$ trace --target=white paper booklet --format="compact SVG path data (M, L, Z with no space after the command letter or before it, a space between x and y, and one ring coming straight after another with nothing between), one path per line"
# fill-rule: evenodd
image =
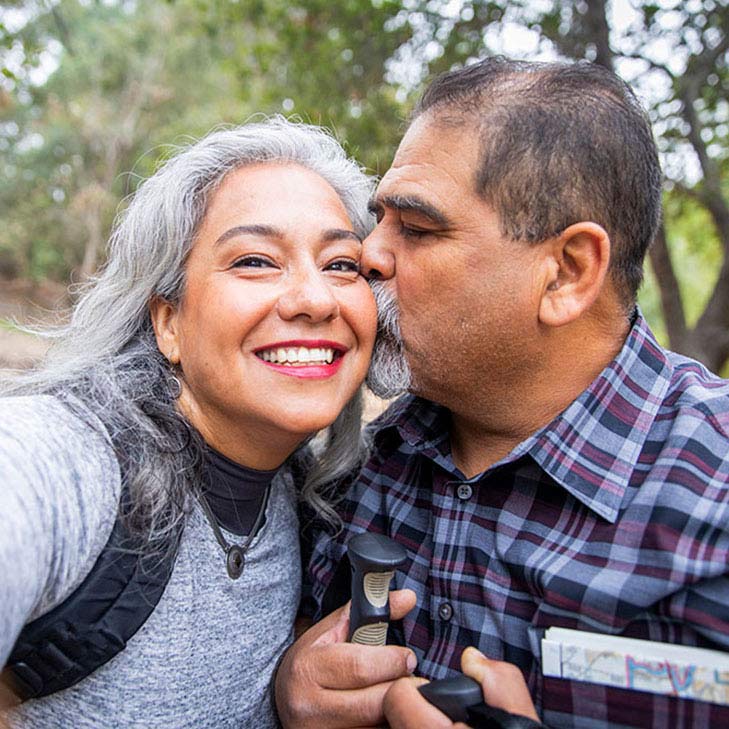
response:
M548 628L542 641L543 675L675 696L719 704L729 705L729 653L707 649L619 637L561 628Z

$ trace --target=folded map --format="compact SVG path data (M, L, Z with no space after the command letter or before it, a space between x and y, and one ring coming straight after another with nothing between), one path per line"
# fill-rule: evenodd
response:
M619 637L562 628L548 628L542 641L543 675L675 696L729 706L729 653L701 648Z

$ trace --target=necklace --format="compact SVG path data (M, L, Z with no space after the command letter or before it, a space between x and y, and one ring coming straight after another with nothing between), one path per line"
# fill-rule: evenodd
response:
M242 545L228 543L223 535L204 493L200 492L198 498L204 513L213 531L215 537L226 557L226 570L231 579L236 580L241 576L245 563L245 556L260 527L265 514L270 492L270 483L266 488L265 494L253 525L250 531Z

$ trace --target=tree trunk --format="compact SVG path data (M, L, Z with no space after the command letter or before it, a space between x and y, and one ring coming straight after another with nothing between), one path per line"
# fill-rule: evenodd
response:
M659 293L664 320L671 348L677 351L684 351L687 344L687 330L682 299L678 281L673 268L667 243L664 226L662 222L648 253L649 257L658 285Z
M586 32L595 49L595 55L594 62L614 71L614 54L610 46L609 39L610 29L607 21L606 0L586 0L586 12L584 18Z

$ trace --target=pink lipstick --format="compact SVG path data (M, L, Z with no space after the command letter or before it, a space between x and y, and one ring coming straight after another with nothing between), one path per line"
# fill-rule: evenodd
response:
M286 375L306 379L325 379L334 375L340 367L348 348L337 342L326 340L289 340L272 343L255 349L254 353L261 362L269 368Z

